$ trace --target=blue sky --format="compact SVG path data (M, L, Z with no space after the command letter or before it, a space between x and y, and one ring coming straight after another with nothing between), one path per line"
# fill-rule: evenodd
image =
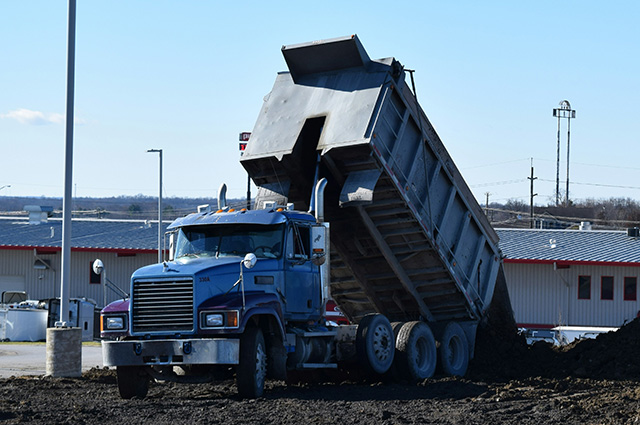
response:
M481 204L489 191L491 201L528 200L531 157L535 168L537 204L551 203L555 195L557 122L551 111L567 98L578 114L571 122L570 195L574 199L624 197L640 200L639 134L640 57L639 2L563 1L510 2L430 1L219 2L215 1L120 1L78 0L75 98L74 193L79 196L157 195L158 154L145 153L150 148L164 149L164 196L212 197L223 180L229 187L228 197L244 197L247 177L239 163L238 133L252 129L265 95L270 91L277 72L287 69L279 49L282 45L357 34L372 59L393 56L416 73L417 94L421 104ZM3 156L0 179L0 196L63 196L67 0L0 0L0 146ZM566 177L566 127L562 123L561 188Z

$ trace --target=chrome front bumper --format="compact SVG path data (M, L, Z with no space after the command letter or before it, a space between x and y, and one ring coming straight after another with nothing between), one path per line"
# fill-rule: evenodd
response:
M154 340L134 341L102 341L103 366L137 366L203 364L239 364L239 339L232 339L218 338L216 339Z

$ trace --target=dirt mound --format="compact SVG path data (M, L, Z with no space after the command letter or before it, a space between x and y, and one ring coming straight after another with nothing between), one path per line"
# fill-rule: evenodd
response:
M141 423L170 424L187 422L194 424L323 424L328 423L379 424L473 424L494 423L518 425L565 424L619 424L640 422L640 368L636 359L640 358L640 320L635 320L614 333L600 335L597 339L580 341L566 347L556 348L542 342L529 346L523 337L502 327L486 327L479 331L475 357L466 378L437 377L412 385L393 382L364 382L350 378L343 381L287 385L279 381L268 381L264 397L256 400L243 400L238 397L235 383L233 379L207 384L152 383L146 399L123 400L119 397L114 369L93 368L78 379L42 377L17 377L0 380L0 424L104 424Z
M620 380L625 379L640 380L640 365L638 359L640 359L640 319L636 319L621 328L617 331L599 335L596 339L587 339L579 341L562 348L559 353L565 369L571 372L572 376Z
M603 424L636 423L640 422L640 371L634 360L640 356L640 321L634 321L615 333L600 335L596 340L584 340L558 350L543 342L528 347L523 337L500 328L483 328L478 336L476 355L467 378L437 377L412 385L389 382L363 382L352 379L319 384L310 383L287 385L279 381L268 381L264 397L256 400L241 400L233 380L204 384L152 384L146 399L123 400L119 397L114 370L98 367L85 372L80 379L33 377L0 379L0 423L13 424L104 424L141 423L171 424L187 422L194 424L313 424L336 423L365 424L399 424L422 423L426 424L491 423L521 425L598 423Z
M529 347L524 337L514 333L506 333L488 328L479 330L477 340L474 360L471 362L469 376L478 379L497 381L539 376L548 378L585 377L600 379L631 380L640 380L640 319L636 319L616 331L600 335L596 338L580 340L564 347L554 347L544 342L538 342Z
M115 369L110 369L107 367L100 368L94 367L89 370L82 373L82 378L88 380L104 383L111 384L117 384L117 379L115 373Z
M238 397L233 379L209 384L152 384L146 399L123 400L119 397L116 385L105 381L115 377L114 372L97 369L84 374L81 379L52 378L20 378L0 379L0 424L109 424L138 423L171 424L179 423L210 424L325 424L330 423L367 424L475 424L494 423L516 425L566 424L570 425L590 423L607 424L637 423L640 419L637 407L640 403L640 383L631 381L617 381L576 378L552 379L537 377L498 383L481 382L460 378L433 378L415 385L339 383L289 385L269 380L264 397L254 400L243 400Z

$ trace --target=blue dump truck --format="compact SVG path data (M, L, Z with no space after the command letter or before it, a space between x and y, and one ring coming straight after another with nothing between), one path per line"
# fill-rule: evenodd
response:
M279 73L271 93L267 95L241 161L259 190L252 210L228 208L222 188L216 210L206 208L173 222L169 228L170 249L168 261L138 269L131 278L130 298L109 304L101 313L104 365L116 367L121 397L145 397L151 378L157 381L202 382L235 374L239 395L249 398L262 396L266 378L283 380L292 372L355 368L373 375L387 375L410 382L432 377L438 365L443 374L464 375L473 356L478 326L490 326L490 306L510 312L497 237L409 87L403 66L393 58L371 60L356 36L282 47L289 71ZM333 299L350 324L339 324L325 320L324 309L328 299Z

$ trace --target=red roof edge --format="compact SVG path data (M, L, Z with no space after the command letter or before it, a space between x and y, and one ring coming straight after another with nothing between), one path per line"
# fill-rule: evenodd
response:
M503 258L503 263L528 264L548 264L552 265L555 263L559 266L581 265L598 266L607 266L630 267L640 267L640 263L636 262L617 262L595 261L566 260L528 259L519 259Z
M112 248L72 247L70 251L79 252L110 252L126 254L136 254L157 253L157 249L145 249L123 248ZM62 251L61 247L41 246L27 246L5 245L0 245L0 250L31 250L35 249L37 250L58 251Z

